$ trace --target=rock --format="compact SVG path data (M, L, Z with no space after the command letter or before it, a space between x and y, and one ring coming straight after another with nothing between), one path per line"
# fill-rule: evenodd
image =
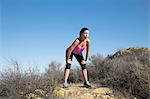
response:
M65 90L62 88L60 88L56 87L54 91L53 90L54 94L57 94L55 95L60 96L64 97L65 95Z
M43 96L47 93L41 89L37 89L33 92L36 94L40 96Z
M115 99L115 97L114 97L112 89L105 87L98 87L92 88L90 89L81 87L80 84L75 84L71 85L68 89L61 88L59 87L55 88L55 89L53 93L57 96L67 99Z
M105 94L110 94L114 92L109 88L103 87L102 88L98 88L93 90L92 93L94 94L95 93L104 94L107 95Z
M30 93L26 95L26 98L29 99L44 99L39 96L33 93Z

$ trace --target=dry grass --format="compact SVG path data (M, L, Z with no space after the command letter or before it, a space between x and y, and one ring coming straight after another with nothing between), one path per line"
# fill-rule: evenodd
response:
M49 72L44 73L46 74L39 74L35 73L38 71L32 70L28 71L28 73L22 73L20 68L17 62L15 62L13 68L10 68L6 71L2 73L1 72L0 87L0 98L5 99L28 99L42 97L48 98L52 97L55 98L57 97L52 94L51 94L57 84L59 79L54 79L57 75L54 78L54 74L53 76L49 76L52 74ZM50 71L49 68L48 70ZM53 61L52 63L54 63Z

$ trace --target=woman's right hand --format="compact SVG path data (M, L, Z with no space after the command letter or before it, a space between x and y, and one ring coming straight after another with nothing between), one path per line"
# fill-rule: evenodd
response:
M71 62L72 62L70 58L69 60L68 58L67 63L71 64Z

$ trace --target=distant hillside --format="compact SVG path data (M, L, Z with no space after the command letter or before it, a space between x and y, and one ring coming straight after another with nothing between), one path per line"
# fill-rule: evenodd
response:
M108 58L112 58L110 59L119 57L123 56L128 55L139 52L146 52L150 53L150 48L141 48L143 47L139 48L136 48L132 47L134 48L129 48L120 50L115 53L112 55L108 55Z

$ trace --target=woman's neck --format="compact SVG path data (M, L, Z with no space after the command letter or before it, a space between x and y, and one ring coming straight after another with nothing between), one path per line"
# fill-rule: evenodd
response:
M83 41L86 40L80 37L79 38L80 41Z

